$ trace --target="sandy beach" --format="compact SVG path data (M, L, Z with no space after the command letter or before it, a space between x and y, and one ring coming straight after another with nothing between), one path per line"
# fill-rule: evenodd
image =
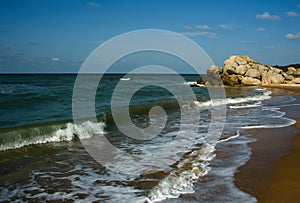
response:
M299 117L300 105L281 107L282 111L286 112L286 117L291 118L297 121L294 125L282 128L266 129L261 129L253 131L254 137L257 141L249 144L252 150L252 154L250 160L243 166L238 169L235 175L235 184L242 190L256 197L259 202L297 202L300 198L300 172L299 168L300 164L300 121ZM283 87L285 88L276 89L272 88L273 94L289 96L292 95L299 105L299 97L300 90L296 88Z

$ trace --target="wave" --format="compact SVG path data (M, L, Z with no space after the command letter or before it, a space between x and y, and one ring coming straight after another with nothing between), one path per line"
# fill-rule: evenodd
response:
M218 143L222 142L226 142L236 138L240 136L239 130L238 132L237 130L236 134L233 135L228 137L219 139L218 142Z
M0 151L5 151L7 150L21 148L25 146L37 144L42 144L54 142L70 141L76 138L83 139L87 139L91 138L94 134L105 134L104 128L105 126L104 122L95 123L90 121L86 121L80 124L67 123L63 125L46 125L34 127L28 127L20 128L16 130L9 131L1 134L0 141Z
M178 198L180 194L194 193L193 183L201 177L206 175L210 171L209 163L215 156L215 147L209 144L204 143L200 149L194 150L188 154L187 154L186 158L182 160L177 163L177 169L169 174L169 175L160 181L158 185L153 188L148 195L147 202L158 202L166 199L173 198Z
M125 81L131 80L131 78L127 77L123 77L121 78L120 79L120 80Z
M184 159L180 160L176 165L176 169L158 183L158 185L151 189L150 193L149 191L147 202L159 202L167 199L178 198L182 194L189 194L194 193L194 182L198 180L202 177L208 174L211 169L209 165L211 161L215 158L215 147L205 142L200 149L194 149L190 152L186 154ZM221 139L217 142L226 142L230 140L234 139L240 136L239 130L235 134L229 137Z
M267 89L263 87L259 87L254 90L258 91L266 91Z
M23 96L25 94L39 94L45 92L47 89L43 87L31 84L25 84L27 83L22 84L8 83L4 83L2 82L0 86L0 95L21 95Z
M280 121L284 123L279 124L277 123L276 123L264 125L255 125L243 126L239 128L241 129L254 129L271 128L281 128L285 127L290 126L296 123L296 121L292 119L282 117Z
M271 91L265 91L263 92L255 92L258 94L241 97L232 98L218 99L214 99L204 102L195 101L194 100L193 105L198 107L200 108L204 108L215 107L223 105L232 105L243 103L252 102L254 101L255 102L264 100L272 98L271 97ZM246 105L244 106L239 106L235 108L240 108L250 107ZM256 105L261 105L258 103L256 103ZM253 106L254 106L254 104L250 104ZM233 106L231 106L232 109L232 107L234 108Z
M191 81L183 83L186 85L193 86L204 87L206 86L202 84L198 84L197 81Z
M234 105L229 106L229 108L234 109L247 108L251 108L258 107L262 105L262 102L260 101L258 102L256 102L252 104L248 104Z

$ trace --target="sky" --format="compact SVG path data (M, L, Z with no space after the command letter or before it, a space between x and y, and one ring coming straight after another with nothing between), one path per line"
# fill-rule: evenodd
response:
M194 41L206 51L216 65L223 66L223 62L231 55L247 55L259 62L272 65L285 65L295 63L300 63L300 0L278 0L270 1L254 0L250 1L234 0L138 0L33 0L0 0L0 73L52 73L56 72L71 73L78 72L82 64L93 51L104 42L123 33L141 29L162 29L182 34Z

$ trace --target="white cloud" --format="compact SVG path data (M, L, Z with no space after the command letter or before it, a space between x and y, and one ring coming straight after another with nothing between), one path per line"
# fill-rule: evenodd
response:
M264 14L257 14L256 17L257 19L270 20L279 20L280 18L280 16L276 15L271 15L267 12L262 13Z
M296 12L290 11L289 11L285 13L286 15L290 17L295 17L300 15Z
M192 30L195 29L191 26L185 26L184 29L187 30Z
M96 8L101 7L101 4L100 4L96 2L92 1L93 2L89 2L86 4L90 7L95 7Z
M300 39L300 32L293 34L287 34L286 37L288 39L292 39L290 40L296 39Z
M300 8L300 4L298 4L297 7Z
M190 32L186 32L180 33L188 37L197 37L202 36L200 37L215 38L220 38L220 37L217 33L204 31L192 31Z
M212 30L212 28L207 25L196 25L196 27L195 25L196 29L201 30Z
M60 61L60 58L56 57L54 57L50 60L57 62Z
M265 28L257 28L256 31L265 31Z
M197 30L208 31L213 29L209 26L207 25L197 25L195 26L185 26L185 30Z
M220 28L223 30L232 30L235 28L233 26L229 25L221 24L223 25L219 25L219 29Z

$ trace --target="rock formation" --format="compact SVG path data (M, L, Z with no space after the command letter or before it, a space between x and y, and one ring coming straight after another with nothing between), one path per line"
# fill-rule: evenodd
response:
M288 67L287 71L267 65L261 64L255 61L247 56L230 56L224 63L224 67L211 66L207 71L207 76L198 82L203 82L207 85L219 85L222 83L225 85L233 86L238 85L254 85L256 86L261 85L284 84L300 84L300 70L293 67Z

